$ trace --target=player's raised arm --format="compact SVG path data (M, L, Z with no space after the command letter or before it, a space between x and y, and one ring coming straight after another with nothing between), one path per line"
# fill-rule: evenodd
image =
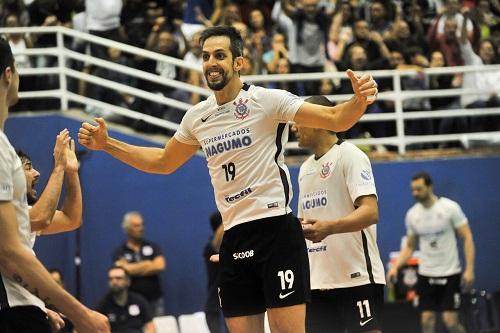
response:
M370 74L365 74L359 79L352 70L348 70L347 74L351 81L354 95L349 101L330 107L304 102L298 110L295 116L294 120L298 125L306 127L327 129L337 132L342 132L348 130L359 120L366 110L367 106L375 101L378 91L377 84Z
M164 148L144 147L137 146L126 143L113 138L109 137L106 124L103 118L95 118L97 125L93 125L87 122L83 123L79 130L78 137L79 143L88 148L94 150L102 150L108 153L117 159L137 169L150 173L169 174L175 171L193 156L200 146L184 144L173 138L168 141Z

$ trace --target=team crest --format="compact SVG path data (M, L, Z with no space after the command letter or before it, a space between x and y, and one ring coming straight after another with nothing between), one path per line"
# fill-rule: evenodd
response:
M248 99L243 100L241 97L238 101L238 103L234 102L232 103L236 106L234 114L236 118L241 120L246 118L249 114L249 110L246 104L248 101Z
M332 169L332 162L328 162L324 164L322 164L322 168L320 172L320 177L324 179L328 178L330 176Z

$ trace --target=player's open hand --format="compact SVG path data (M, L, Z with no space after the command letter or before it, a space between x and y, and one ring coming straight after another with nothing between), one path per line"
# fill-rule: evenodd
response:
M68 172L77 172L79 168L79 163L76 156L75 149L75 142L72 138L66 147L65 151L66 159L66 166L65 171Z
M305 219L301 221L302 225L303 231L305 238L316 243L321 241L329 235L330 235L329 227L327 222L322 221L310 220Z
M368 105L374 103L376 99L378 92L378 85L370 74L365 74L359 79L352 70L348 69L346 73L351 81L351 84L355 95L360 102Z
M88 148L92 150L103 150L105 147L108 139L108 135L107 126L103 118L94 118L98 125L93 125L89 123L84 122L80 128L78 134L78 139L79 143Z
M65 169L67 161L65 151L71 138L70 138L68 129L64 129L57 135L54 147L53 155L54 157L54 168L60 168L61 171Z

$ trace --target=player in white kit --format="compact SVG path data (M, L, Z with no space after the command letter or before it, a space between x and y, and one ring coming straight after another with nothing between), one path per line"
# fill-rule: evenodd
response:
M106 317L85 307L69 294L56 284L48 272L36 258L31 248L31 234L26 191L26 181L21 162L3 131L9 108L18 100L19 77L9 45L4 39L0 38L0 196L0 333L51 333L52 329L49 324L45 310L45 304L52 304L71 319L79 332L92 333L106 333L110 332L108 321Z
M465 288L470 288L474 280L474 259L475 253L473 237L466 217L458 203L444 197L438 197L433 193L432 178L428 173L421 172L413 176L411 182L411 191L417 203L408 210L405 221L407 232L406 242L397 260L387 274L390 281L396 278L398 269L410 258L418 243L421 255L419 259L417 292L419 307L421 311L422 333L435 333L436 315L439 311L442 315L443 322L450 333L466 333L464 327L460 324L457 311L460 306L461 278L461 267L457 247L456 232L463 240L466 265L462 277L462 281Z
M312 149L313 153L301 166L299 176L299 188L298 215L302 222L307 243L311 275L312 302L307 304L306 329L307 333L338 332L381 332L381 317L385 280L385 276L376 241L376 224L378 220L378 210L376 188L369 159L361 150L352 144L344 141L328 130L307 128L295 126L300 147ZM328 106L334 105L324 96L312 96L306 102Z
M352 71L347 71L356 95L349 101L336 107L325 107L303 102L300 98L285 91L269 89L244 84L238 76L245 60L242 56L243 42L237 30L231 27L213 27L204 31L201 36L203 71L209 87L215 94L187 111L177 132L163 149L133 146L108 137L105 121L99 118L97 127L85 122L79 130L79 142L91 149L103 150L122 161L138 169L153 173L170 174L192 157L201 146L207 160L218 209L222 214L225 232L220 253L221 274L220 297L222 307L230 332L263 333L264 313L267 309L272 332L304 332L305 303L309 298L309 273L306 248L299 221L292 215L289 205L292 195L289 172L284 163L284 146L288 137L287 122L294 121L304 126L323 127L339 131L348 129L360 118L377 93L376 83L368 74L358 79Z

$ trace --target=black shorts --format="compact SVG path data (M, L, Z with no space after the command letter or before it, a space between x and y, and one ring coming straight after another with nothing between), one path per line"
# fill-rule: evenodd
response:
M370 284L347 288L341 288L329 290L313 290L311 303L307 304L306 321L306 331L309 333L342 333L346 332L353 333L358 333L382 329L382 315L384 299L384 285L378 284Z
M252 315L265 312L267 308L285 307L304 303L310 300L310 288L309 265L305 240L299 220L291 214L261 219L237 225L224 233L220 253L221 277L219 297L225 317L230 317Z
M448 311L456 311L460 308L461 298L460 294L461 290L460 286L461 280L461 275L459 274L443 277L430 277L418 275L417 293L418 295L418 306L421 311L433 311L437 312Z
M0 309L0 333L53 333L46 314L41 309L35 306L17 306L15 307Z

